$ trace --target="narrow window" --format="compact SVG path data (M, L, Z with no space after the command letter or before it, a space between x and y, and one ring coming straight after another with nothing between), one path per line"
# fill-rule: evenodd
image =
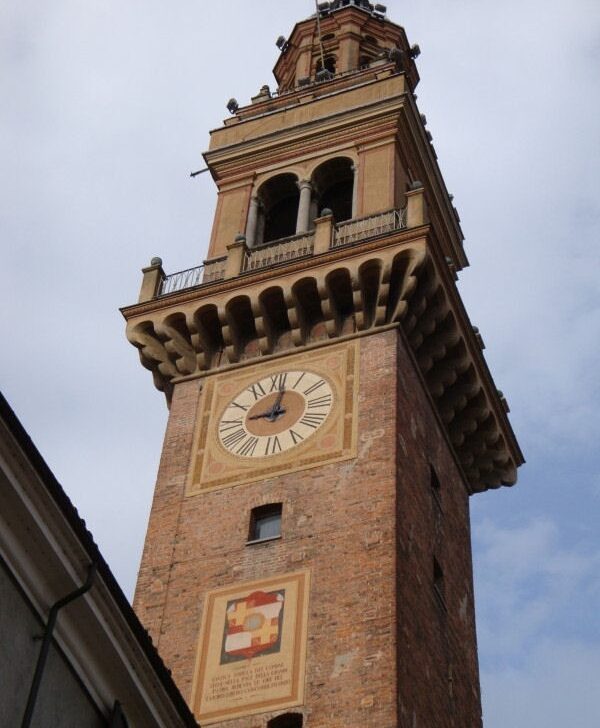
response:
M302 728L303 724L303 716L300 714L296 714L288 713L272 719L267 723L267 728Z
M433 502L440 514L442 511L442 501L441 484L437 474L433 466L430 466L430 486Z
M437 559L434 556L433 563L433 582L434 592L437 598L443 607L446 608L444 574L442 569Z
M128 728L129 725L120 703L117 701L114 705L112 714L110 720L109 728Z
M282 503L270 504L254 508L251 513L249 534L248 541L250 543L277 539L281 537Z

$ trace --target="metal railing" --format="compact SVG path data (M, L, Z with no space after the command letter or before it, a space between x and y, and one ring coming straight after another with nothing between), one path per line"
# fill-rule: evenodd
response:
M373 67L375 62L382 59L374 59L371 62L363 64L355 68L341 72L333 73L327 77L322 79L318 79L314 76L308 77L303 84L287 89L276 89L270 92L270 98L274 99L283 97L295 93L304 91L331 81L354 75Z
M266 245L246 251L243 258L241 272L243 273L269 267L276 264L312 255L314 247L314 233L310 232L288 238L278 240Z
M225 274L226 256L209 262L197 267L188 269L165 277L162 282L158 296L164 296L173 293L222 280Z
M266 268L283 263L313 255L314 249L315 233L314 231L282 239L245 251L242 258L241 274ZM331 244L332 249L354 244L361 241L406 228L406 208L398 210L396 209L362 218L340 223L334 227ZM185 270L165 277L162 282L158 297L224 280L227 256L210 261L201 266Z
M392 210L374 215L358 219L340 223L336 226L333 237L331 247L335 248L356 243L362 240L406 228L406 209Z

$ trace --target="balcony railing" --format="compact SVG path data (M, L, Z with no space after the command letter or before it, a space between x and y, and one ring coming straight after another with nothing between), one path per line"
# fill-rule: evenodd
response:
M312 255L314 248L314 233L311 232L280 240L274 242L260 247L248 250L244 253L241 272L243 273L257 270L269 267L276 264L285 262Z
M319 245L319 252L353 245L363 241L407 228L407 208L382 213L333 225L329 221L331 238L328 243L329 234ZM315 243L316 233L313 231L274 241L256 248L240 250L241 264L233 262L233 274L238 264L239 274L265 269L280 264L312 256L315 252ZM225 277L228 258L223 257L209 261L201 266L163 277L158 293L159 297L223 280Z
M393 210L359 219L341 223L337 225L334 231L331 248L335 248L356 243L362 240L406 228L406 209Z
M208 262L201 266L185 270L165 277L162 282L158 296L164 296L173 293L224 279L225 275L226 257L222 257Z

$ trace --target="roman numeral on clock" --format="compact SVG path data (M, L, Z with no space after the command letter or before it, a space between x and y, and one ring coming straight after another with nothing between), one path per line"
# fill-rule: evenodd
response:
M270 392L277 391L282 391L285 389L288 373L284 372L270 377L271 381L271 385Z
M309 427L313 429L317 429L326 417L326 413L306 413L299 422L304 425Z
M233 420L229 421L225 420L222 420L219 426L220 433L225 433L235 429L240 429L243 423L241 419Z
M233 432L232 432L222 439L223 444L226 448L231 449L235 447L239 443L246 437L246 433L244 429L241 428Z
M317 382L304 391L304 395L308 396L322 387L327 383L324 381L326 380L322 379Z
M239 403L235 401L234 401L229 405L228 409L230 408L239 409L245 412L248 411L249 407Z
M307 373L305 372L303 372L297 380L293 386L293 389L297 389L298 386Z
M325 396L318 397L308 401L308 406L307 404L308 409L316 409L330 406L332 403L332 395L323 395Z
M256 401L265 396L267 393L263 388L259 382L254 384L249 387L247 391L251 393L254 397Z
M290 429L289 432L294 444L295 445L304 440L304 436L303 438L299 433L297 433L292 429Z
M282 448L278 436L269 437L266 444L265 451L266 456L273 455L282 452Z
M246 441L242 443L241 447L235 452L242 456L251 456L253 455L259 441L259 437L249 437Z

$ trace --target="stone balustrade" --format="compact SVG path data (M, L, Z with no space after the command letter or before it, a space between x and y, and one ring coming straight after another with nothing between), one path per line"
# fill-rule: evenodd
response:
M362 218L342 222L336 225L329 210L315 221L315 230L279 240L256 247L248 247L245 235L241 235L228 247L228 255L207 261L201 266L166 276L162 268L162 261L158 258L153 260L151 266L143 270L144 276L139 301L141 302L202 286L314 255L318 255L340 247L358 244L367 240L425 224L427 219L424 189L417 183L416 188L407 193L407 206L402 209L394 209Z

